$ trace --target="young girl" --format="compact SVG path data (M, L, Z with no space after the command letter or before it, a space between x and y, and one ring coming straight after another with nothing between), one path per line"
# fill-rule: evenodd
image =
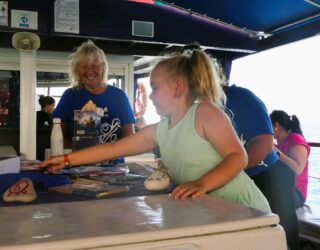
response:
M300 127L300 123L298 119L295 115L290 116L285 112L281 110L274 110L270 115L273 127L274 132L274 136L278 143L276 149L279 153L280 160L287 164L291 168L295 174L295 187L294 192L295 204L296 208L303 206L305 202L307 197L308 175L308 159L310 152L310 148L304 137Z
M247 165L247 157L245 151L237 137L228 118L224 113L224 95L219 81L211 63L211 59L199 49L185 51L183 55L177 55L159 62L151 73L151 83L152 91L150 98L155 106L158 114L165 117L157 124L146 126L137 133L114 142L75 152L69 155L55 157L44 162L41 166L49 166L48 172L55 171L67 165L77 165L98 162L124 155L134 155L151 151L154 147L160 146L161 161L167 168L177 186L172 193L173 199L184 199L188 197L197 198L207 193L224 199L234 201L264 211L270 211L268 202L252 181L242 170Z

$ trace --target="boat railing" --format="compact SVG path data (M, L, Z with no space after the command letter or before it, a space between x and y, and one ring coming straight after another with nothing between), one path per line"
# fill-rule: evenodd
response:
M312 147L320 147L320 142L308 142L309 146Z
M309 146L311 147L320 148L320 142L308 142ZM318 174L318 176L312 175L310 175L310 172L308 176L309 178L318 179L319 181L320 177Z

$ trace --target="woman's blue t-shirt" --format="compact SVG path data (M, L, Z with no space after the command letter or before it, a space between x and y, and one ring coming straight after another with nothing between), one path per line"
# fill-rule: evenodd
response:
M101 118L100 133L99 139L101 143L116 141L122 137L122 131L121 126L134 123L134 115L128 99L125 93L120 89L108 84L106 90L100 94L93 94L82 88L68 88L63 94L56 108L53 113L53 117L58 117L62 119L60 120L68 125L68 137L71 138L74 134L74 110L81 110L84 105L90 100L99 108L103 110L103 115Z

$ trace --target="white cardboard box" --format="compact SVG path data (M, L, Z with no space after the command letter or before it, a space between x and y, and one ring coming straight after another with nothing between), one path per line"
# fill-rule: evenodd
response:
M8 156L6 157L0 157L0 176L1 174L14 173L19 173L20 171L20 157L16 156Z

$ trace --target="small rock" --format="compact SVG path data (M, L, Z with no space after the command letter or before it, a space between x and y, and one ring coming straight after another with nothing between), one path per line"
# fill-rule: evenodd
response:
M30 202L36 199L37 195L34 189L33 184L31 180L27 178L23 178L6 190L3 196L3 200L7 202L12 202L16 201L25 202Z
M145 180L144 185L146 189L150 191L163 190L168 188L170 184L170 178L165 171L156 171L153 173Z

